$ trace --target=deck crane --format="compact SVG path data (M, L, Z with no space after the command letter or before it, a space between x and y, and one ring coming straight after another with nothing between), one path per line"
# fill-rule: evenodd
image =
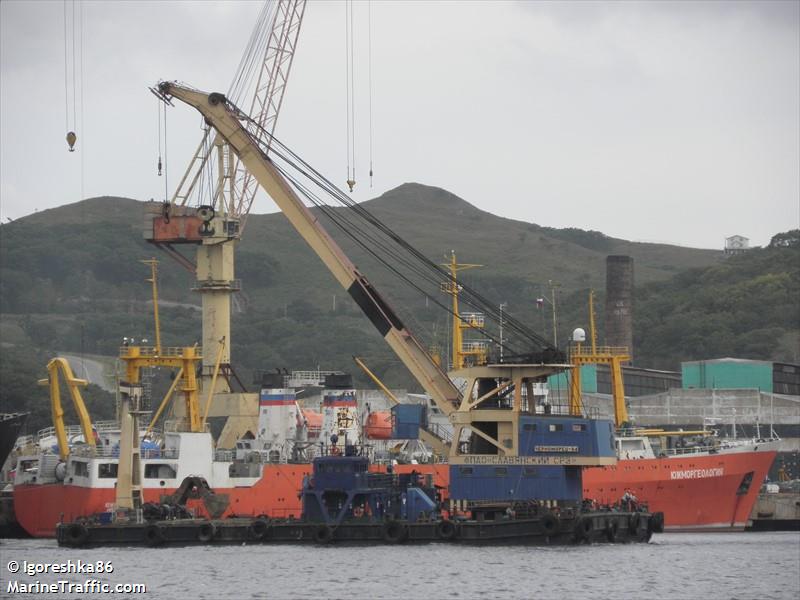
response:
M230 365L230 319L232 295L240 289L240 283L235 277L235 247L241 236L258 187L255 181L224 139L207 126L204 135L170 201L154 206L151 220L147 222L146 239L166 252L196 276L195 290L202 295L202 388L207 391L214 381L214 392L231 393L236 376ZM305 10L306 0L277 0L272 3L265 3L233 87L242 93L244 80L257 69L250 112L259 125L270 132L274 131L284 95ZM189 206L190 199L201 194L208 186L213 177L211 196L198 207ZM188 259L173 246L193 243L197 248L195 262ZM222 378L213 378L219 354ZM223 346L218 341L228 340Z
M176 98L196 108L237 156L240 162L267 192L289 221L368 317L411 373L431 397L443 413L448 415L454 411L460 401L461 394L447 376L434 362L418 341L405 327L397 315L359 271L302 201L238 119L238 111L227 100L223 94L216 93L208 94L171 82L162 82L155 90L167 101Z
M580 497L580 478L562 471L584 465L612 464L616 459L611 455L613 448L609 443L598 443L611 433L611 424L601 433L604 423L576 417L574 427L587 434L578 446L543 445L532 448L528 428L538 411L534 405L533 384L570 367L563 364L489 364L458 370L450 374L466 381L462 392L434 361L364 275L358 270L299 197L276 163L267 156L262 141L247 129L254 123L222 94L203 92L181 84L164 81L152 90L166 102L177 99L197 109L276 203L288 220L370 320L404 365L453 425L453 440L461 440L464 429L472 434L468 445L452 443L448 459L450 465L479 464L482 470L486 465L509 465L505 477L516 478L522 465L549 465L571 480L569 495ZM522 486L513 486L517 493L539 493ZM535 472L529 472L530 483L535 481Z

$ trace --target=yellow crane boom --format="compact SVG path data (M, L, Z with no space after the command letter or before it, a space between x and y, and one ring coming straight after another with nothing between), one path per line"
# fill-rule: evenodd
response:
M49 385L52 416L58 445L60 458L65 461L70 452L63 419L64 412L62 406L59 379L59 370L63 375L80 421L85 443L94 447L95 441L91 420L78 386L86 387L89 383L85 380L76 378L73 373L68 362L65 358L58 357L49 361L47 368L49 377L38 381L39 385Z
M173 82L161 82L155 92L165 100L176 98L198 110L206 120L230 146L247 169L270 196L304 240L315 252L336 279L346 290L378 330L398 357L430 396L444 414L450 415L460 403L460 392L406 327L388 304L357 269L294 191L290 185L260 148L258 143L241 123L238 110L229 103L223 94L202 92Z

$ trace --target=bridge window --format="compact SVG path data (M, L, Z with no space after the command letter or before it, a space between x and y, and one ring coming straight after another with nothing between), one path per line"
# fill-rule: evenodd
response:
M536 468L534 467L528 466L523 468L523 476L526 477L535 477L536 475Z
M563 431L563 424L558 423L556 424L550 424L548 427L550 432L558 432Z
M586 424L573 424L572 427L572 431L577 432L585 431L588 429L587 428Z
M100 463L98 474L99 478L116 478L117 476L118 467L117 463Z
M523 425L523 431L536 431L536 424L527 423Z
M86 462L76 462L78 461L72 463L72 472L74 476L88 477L89 475L88 470L88 466Z
M145 464L144 473L144 477L150 479L173 479L177 477L176 470L172 465L166 464L151 463L149 464Z
M470 467L461 467L460 472L461 475L469 476L473 474L473 469Z
M503 467L496 467L494 473L495 471L495 476L501 477L506 476L507 476L508 473L507 468Z

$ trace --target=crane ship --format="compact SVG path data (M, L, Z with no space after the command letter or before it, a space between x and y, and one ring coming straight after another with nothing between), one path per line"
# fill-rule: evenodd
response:
M572 369L564 354L545 343L522 360L517 356L444 371L406 328L400 318L347 257L297 195L280 168L266 155L249 118L221 94L210 94L165 81L155 89L166 102L176 98L196 108L276 202L291 223L349 293L452 426L452 437L439 441L444 463L397 466L398 472L429 474L451 511L469 513L489 503L500 507L522 501L538 503L556 514L584 502L614 505L624 495L635 495L655 512L664 512L666 528L742 527L774 455L773 442L711 443L703 448L683 447L672 453L665 432L635 431L616 437L613 422L590 417L576 395L564 406L537 403L534 390L552 374ZM57 524L93 514L139 509L146 503L167 503L179 497L194 514L216 519L234 516L289 518L301 515L300 491L316 450L336 455L361 442L353 390L341 381L328 382L318 420L298 404L292 389L265 386L259 395L259 435L237 442L235 452L218 451L206 426L207 410L200 409L197 375L209 358L198 347L162 348L157 331L155 347L123 346L119 354L126 367L119 391L133 406L124 418L138 414L142 368L167 365L178 373L155 418L172 392L179 389L185 401L183 422L167 425L158 436L152 428L126 436L118 425L91 423L77 388L86 383L75 378L64 359L51 360L49 376L57 453L46 439L33 440L18 456L14 497L19 524L35 537L53 537ZM392 414L392 438L412 439L433 433L418 405L399 405ZM61 419L58 374L65 377L82 426L70 436ZM201 209L197 217L207 235L231 229L213 210ZM212 363L209 385L212 391L221 369L224 337ZM308 423L321 420L320 431L313 436ZM450 274L449 290L462 290ZM579 351L571 356L574 364L581 362ZM370 465L372 471L385 470L383 465Z
M453 510L468 510L482 502L536 501L555 511L584 499L611 505L628 492L665 514L666 528L742 528L775 453L773 440L729 443L707 437L708 443L673 445L667 433L626 429L617 414L616 423L588 418L577 394L564 406L537 403L537 392L549 374L571 369L564 355L540 338L532 338L537 347L525 356L478 360L482 346L471 345L472 366L459 361L448 376L409 332L394 311L350 261L297 196L299 174L289 174L291 164L304 166L304 175L317 173L272 137L306 5L305 0L279 0L261 10L253 39L263 38L264 59L259 66L244 61L231 89L241 90L244 73L258 74L249 117L222 94L207 94L165 81L153 90L163 100L180 99L199 110L209 126L172 199L154 217L148 239L195 275L203 313L202 347L163 347L157 333L155 346L124 345L118 354L126 369L119 391L134 406L128 417L135 418L143 368L168 367L178 372L150 426L128 439L119 423L92 423L80 397L81 380L74 377L67 362L54 359L48 367L54 427L19 442L13 499L19 524L34 537L53 537L58 522L180 498L196 514L211 518L264 515L283 519L301 514L300 494L315 454L341 451L362 441L354 390L344 381L326 381L319 412L300 405L293 390L278 380L265 382L258 396L258 434L237 441L231 450L218 449L206 426L209 407L216 395L231 398L235 373L230 363L230 304L240 284L234 277L234 252L259 183L383 336L450 425L449 435L434 427L413 407L397 407L393 416L367 415L379 438L416 436L435 449L442 462L394 467L401 474L415 471L429 475ZM202 189L200 169L219 164L214 199L194 210L187 205L190 195ZM65 379L81 423L79 428L64 427L59 392L59 376ZM183 395L184 418L166 422L160 432L153 426L171 394ZM363 241L359 230L317 204L357 245ZM451 269L443 289L453 295L453 317L458 316L455 268ZM476 317L462 315L453 329L454 341L463 329L479 325ZM196 245L195 262L173 248L175 243ZM329 181L316 181L320 195L339 193ZM370 464L371 471L385 470L385 465ZM203 409L199 391L207 395ZM318 196L305 194L314 205Z
M122 410L119 429L93 428L78 389L87 382L75 378L64 359L54 359L49 366L49 378L41 382L50 386L58 453L38 452L18 456L15 498L21 525L34 536L53 536L56 525L100 512L138 514L148 502L168 504L178 496L189 510L215 518L236 515L298 516L302 509L298 492L311 467L309 462L264 465L252 458L281 453L269 438L271 416L283 415L282 423L295 426L295 459L312 449L290 389L268 388L260 394L260 435L242 460L217 455L198 397L197 371L204 358L197 347L162 348L157 326L155 347L123 346L120 355L126 370L119 386ZM524 359L467 367L454 372L464 383L458 388L405 326L403 321L347 256L297 194L312 195L274 162L285 151L271 138L273 156L268 158L257 126L221 93L208 94L177 83L161 82L154 91L166 102L178 100L196 108L268 193L408 369L453 428L452 443L442 442L448 463L429 467L453 513L472 513L490 503L499 513L521 501L539 504L557 516L582 506L582 467L615 464L612 422L591 417L575 404L550 413L535 410L531 389L550 375L568 369L564 355L540 337L530 337L536 345ZM178 371L153 423L176 388L183 396L185 415L179 427L166 427L158 444L150 444L137 425L142 393L141 370L162 365ZM324 391L322 433L327 436L331 422L335 432L321 442L325 454L345 453L359 441L352 428L353 393L340 387ZM427 426L420 406L398 405L393 420L394 437L413 439ZM60 402L59 373L65 378L81 422L80 444L69 443ZM226 227L211 210L199 213L206 225L199 230L209 235ZM300 163L310 182L332 195L343 193L325 181L313 180L311 167ZM223 351L219 349L211 378L209 399L219 372Z

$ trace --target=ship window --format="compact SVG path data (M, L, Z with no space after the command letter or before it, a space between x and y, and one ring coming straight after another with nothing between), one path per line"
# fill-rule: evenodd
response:
M558 432L563 431L563 424L557 423L559 424L550 424L548 427L550 432Z
M523 430L526 431L536 431L536 424L535 424L528 423L523 425Z
M573 432L578 432L585 431L588 429L587 428L586 424L573 424L572 427Z
M166 464L151 463L145 465L144 472L144 477L150 479L172 479L176 478L176 470L172 465Z
M117 463L100 463L98 474L99 478L117 478L117 471L118 467Z
M473 471L474 470L470 467L462 467L460 470L460 474L463 475L467 476L472 475Z
M74 476L88 477L89 473L88 472L88 466L86 462L72 462L72 471Z
M536 468L534 467L528 466L523 468L523 476L526 477L535 477L536 475Z
M507 476L508 473L507 468L503 467L496 467L494 472L496 476L500 477Z

